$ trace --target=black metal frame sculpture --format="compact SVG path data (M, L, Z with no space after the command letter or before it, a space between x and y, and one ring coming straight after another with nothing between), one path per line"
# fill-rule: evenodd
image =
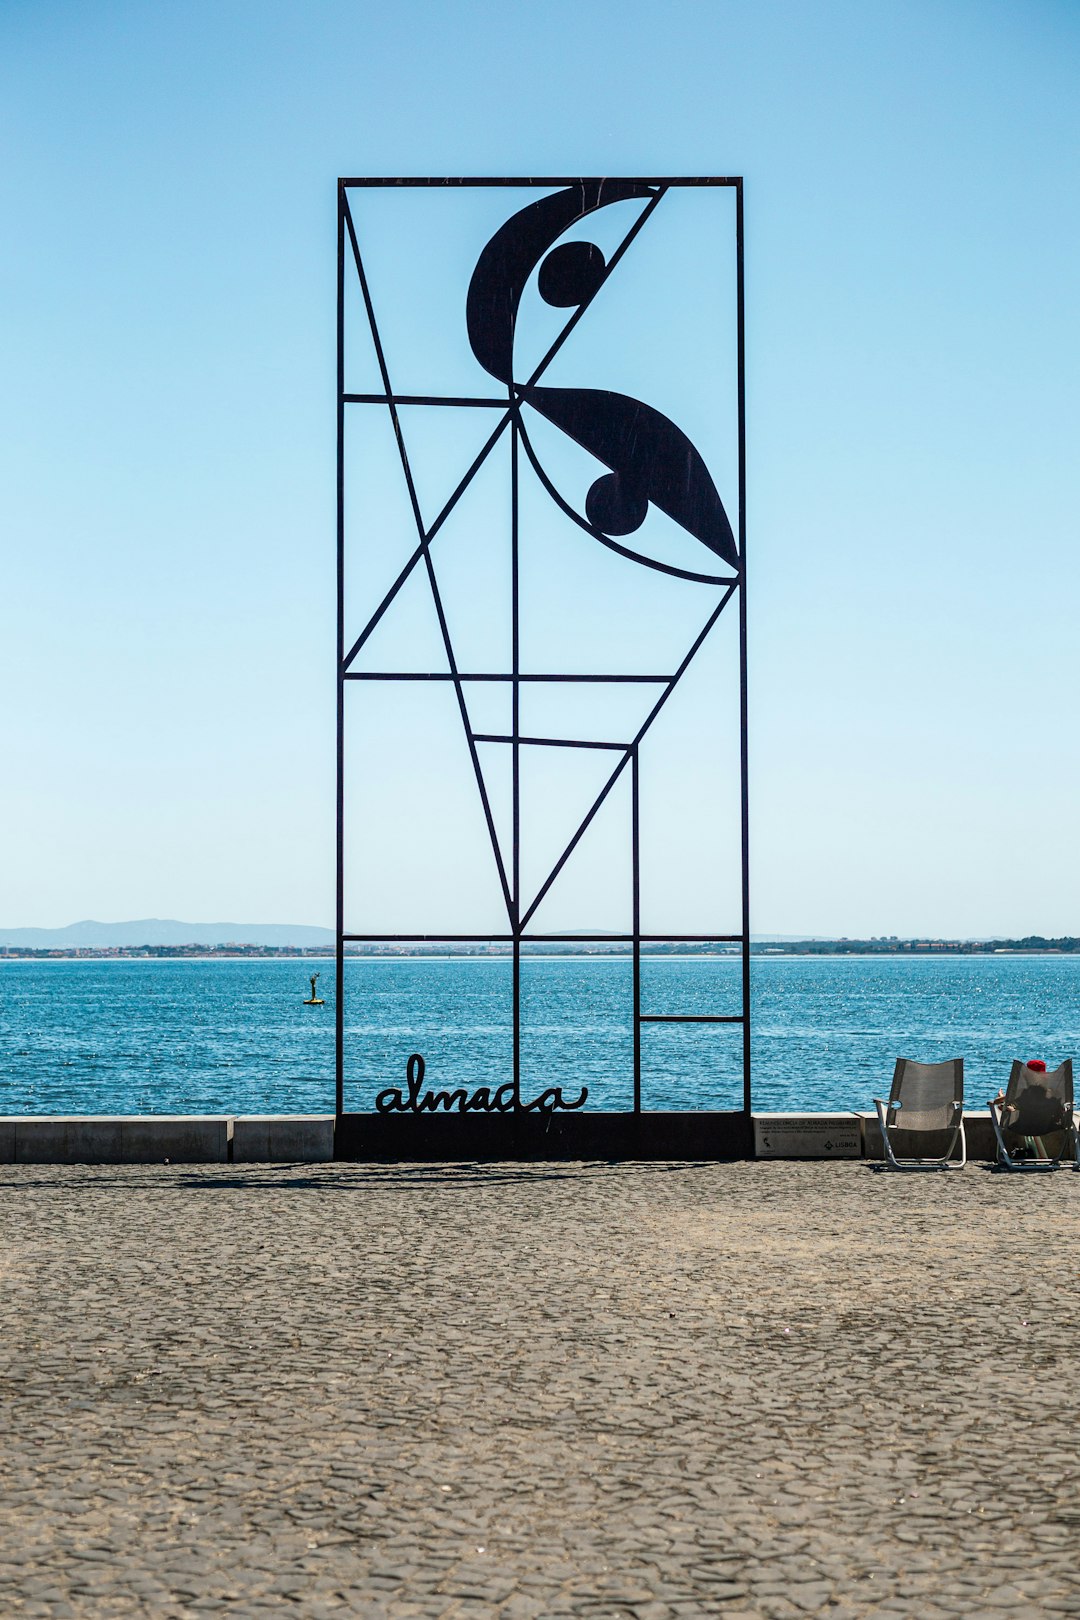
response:
M571 179L343 179L338 182L337 342L337 647L336 1102L339 1156L436 1157L457 1151L493 1157L623 1152L645 1156L737 1156L747 1150L751 1104L746 659L743 197L740 178ZM445 681L454 686L507 915L507 931L488 935L359 934L345 931L345 704L350 682ZM645 403L605 390L546 387L541 380L551 361L671 187L730 187L735 193L738 479L738 508L735 533L702 456L673 422ZM727 935L655 935L640 932L639 751L643 739L724 610L738 597L739 653L741 932ZM438 937L439 942L506 944L512 953L513 1071L495 1091L423 1093L423 1059L413 1055L405 1085L380 1092L374 1114L346 1114L344 1104L344 964L346 943L418 943ZM522 453L556 506L598 542L644 566L723 589L719 601L673 674L594 674L522 670L519 649L518 468ZM490 239L475 264L465 312L473 357L504 391L489 398L394 394L349 195L373 187L509 187L537 189L539 199L513 214ZM588 1093L568 1099L556 1088L529 1102L521 1097L521 947L532 941L626 943L633 967L633 1113L576 1114ZM511 449L510 543L512 591L512 655L510 669L475 671L459 669L431 556L432 542L497 441L508 431ZM345 613L345 417L354 405L389 410L417 531L412 555L358 637L348 645ZM631 788L632 930L624 935L529 934L535 912L611 791L628 770ZM710 1023L742 1026L742 1111L709 1117L725 1126L703 1137L700 1114L641 1114L641 1029L649 1023ZM520 868L520 753L526 747L608 749L618 756L605 786L534 899L523 904ZM632 739L616 742L521 734L520 687L531 681L638 683L658 688L656 700ZM641 1010L641 946L691 941L736 944L741 950L741 1008L737 1013L665 1014ZM497 412L488 440L434 522L424 527L397 408L410 404ZM369 671L353 667L361 649L413 571L426 572L445 648L448 671ZM537 412L609 469L590 486L583 513L569 504L546 473L525 426L523 405ZM514 375L514 332L521 293L538 266L540 297L569 314L561 333L526 380ZM628 543L652 503L702 545L709 562L697 573L648 557ZM381 392L346 393L345 288L355 274L378 362ZM476 745L501 744L511 750L513 806L512 860L504 862ZM640 199L644 209L609 261L594 243L559 240L569 228L608 203ZM506 682L512 697L509 735L473 730L467 707L468 682Z

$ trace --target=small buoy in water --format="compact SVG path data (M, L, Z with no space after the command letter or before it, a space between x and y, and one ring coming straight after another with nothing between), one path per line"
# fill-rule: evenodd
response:
M311 996L303 1001L303 1005L310 1006L320 1006L325 1005L324 1000L318 997L316 993L316 987L320 974L316 973L310 976Z

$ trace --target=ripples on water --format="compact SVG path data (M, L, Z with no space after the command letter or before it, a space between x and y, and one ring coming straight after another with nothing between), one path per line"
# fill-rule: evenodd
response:
M0 964L0 1113L323 1112L333 1111L333 964L292 960L218 961L5 961ZM1012 1057L1043 1057L1052 1065L1075 1053L1080 958L1003 956L955 958L753 958L754 1106L761 1109L862 1108L888 1084L897 1054L927 1060L964 1055L968 1102L977 1107L1003 1083ZM351 961L347 966L348 1108L369 1109L378 1088L401 1083L408 1054L422 1052L433 1085L499 1084L510 1071L511 1037L507 1022L511 967L506 959ZM625 958L551 959L523 961L522 1090L589 1085L591 1106L620 1109L631 1101L630 963ZM643 1027L643 1100L645 1108L737 1107L742 1093L739 1026L652 1025ZM649 959L642 961L643 1012L738 1012L739 968L731 959ZM302 1006L314 968L321 968L324 1008Z

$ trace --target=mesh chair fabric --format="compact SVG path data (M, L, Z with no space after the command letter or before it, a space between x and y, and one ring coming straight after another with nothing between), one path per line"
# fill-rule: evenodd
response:
M1072 1060L1066 1060L1053 1072L1033 1071L1020 1061L1013 1063L1006 1092L1002 1123L1007 1140L1041 1138L1065 1130L1070 1122L1073 1110L1073 1087Z
M963 1101L963 1059L957 1059L935 1064L923 1064L907 1059L898 1059L889 1100L891 1108L898 1102L902 1105L894 1120L897 1128L904 1130L946 1130L954 1124L956 1115L955 1104Z

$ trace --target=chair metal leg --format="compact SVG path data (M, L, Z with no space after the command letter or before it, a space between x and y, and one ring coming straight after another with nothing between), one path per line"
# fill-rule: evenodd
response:
M1043 1160L1033 1159L1018 1159L1011 1154L1006 1145L1000 1123L1002 1104L996 1099L989 1101L988 1106L997 1142L999 1167L1010 1171L1021 1172L1028 1171L1045 1172L1060 1169L1069 1135L1074 1139L1074 1169L1080 1169L1080 1147L1077 1143L1076 1123L1065 1131L1066 1142L1056 1158Z
M954 1134L945 1158L943 1162L943 1168L950 1170L958 1170L965 1167L967 1159L966 1136L961 1113L960 1122ZM953 1162L951 1157L958 1135L961 1148L961 1154L958 1161Z
M895 1157L889 1138L886 1117L886 1106L881 1099L873 1099L878 1118L882 1138L884 1159L887 1167L895 1169L903 1168Z
M998 1163L1000 1167L1010 1170L1018 1169L1019 1165L1012 1159L1004 1140L1000 1122L1001 1104L995 1099L988 1102L988 1106L996 1139L998 1152Z
M888 1135L887 1106L881 1099L873 1099L880 1126L886 1167L898 1170L920 1171L939 1170L958 1170L964 1168L967 1161L966 1138L963 1123L962 1107L958 1109L956 1125L943 1158L926 1160L908 1160L896 1158ZM953 1162L951 1157L959 1137L962 1155L958 1161Z

